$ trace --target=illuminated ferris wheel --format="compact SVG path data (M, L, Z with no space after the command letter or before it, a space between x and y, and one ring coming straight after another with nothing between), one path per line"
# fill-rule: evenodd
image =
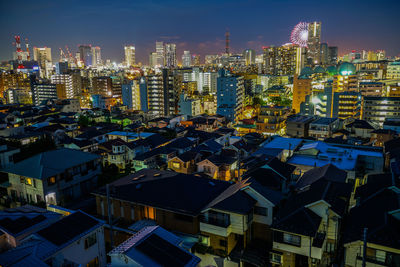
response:
M291 35L290 39L293 44L296 44L300 46L301 47L307 47L308 35L308 23L304 22L299 22L294 28L291 33Z

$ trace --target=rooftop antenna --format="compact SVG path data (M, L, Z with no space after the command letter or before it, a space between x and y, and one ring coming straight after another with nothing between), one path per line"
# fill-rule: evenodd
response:
M230 35L229 30L228 28L225 34L225 38L226 44L225 49L225 53L229 55L230 53L229 49L230 50L229 44L230 46Z

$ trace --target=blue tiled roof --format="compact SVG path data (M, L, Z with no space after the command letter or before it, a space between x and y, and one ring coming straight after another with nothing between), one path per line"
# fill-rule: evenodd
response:
M1 171L10 173L33 178L40 179L44 179L55 175L61 173L66 169L100 158L100 156L93 154L73 149L61 148L63 149L59 149L45 152L39 154L17 163Z

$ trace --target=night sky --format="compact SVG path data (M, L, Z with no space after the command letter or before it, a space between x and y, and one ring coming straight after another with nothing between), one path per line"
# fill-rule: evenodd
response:
M102 48L102 58L120 62L123 58L123 45L133 43L136 47L137 61L148 62L148 55L155 47L155 40L176 43L179 61L184 49L201 55L203 60L205 54L215 54L223 52L225 43L224 35L227 28L231 34L231 51L240 52L246 48L252 48L260 52L262 46L288 43L291 30L299 21L322 21L322 41L339 47L340 54L356 49L364 49L368 50L385 49L390 56L400 55L400 0L363 1L341 0L320 1L276 0L223 1L211 0L182 1L164 0L157 1L115 0L110 1L100 0L93 1L75 0L38 0L32 1L0 0L0 60L11 59L14 48L12 44L14 35L19 34L23 39L28 38L31 46L47 46L52 48L53 60L58 59L59 47L69 46L72 51L76 52L78 44L88 44L97 45Z

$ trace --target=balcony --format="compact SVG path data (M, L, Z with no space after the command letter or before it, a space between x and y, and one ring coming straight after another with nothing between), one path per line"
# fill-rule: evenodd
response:
M221 236L227 237L232 231L231 223L229 219L221 220L222 219L206 218L205 216L201 216L200 219L200 231L209 233Z

